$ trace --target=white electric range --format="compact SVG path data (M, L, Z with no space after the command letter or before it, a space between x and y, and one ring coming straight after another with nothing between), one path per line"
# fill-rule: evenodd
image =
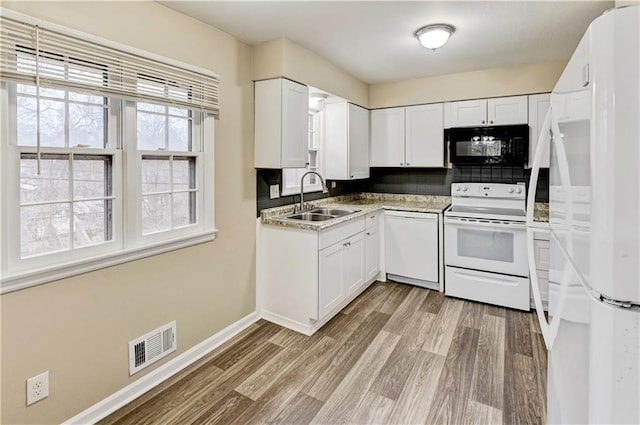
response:
M525 197L525 183L511 184L481 183L453 183L452 188L452 205L445 213L444 225L445 229L445 295L529 311L530 302L529 275L526 238Z

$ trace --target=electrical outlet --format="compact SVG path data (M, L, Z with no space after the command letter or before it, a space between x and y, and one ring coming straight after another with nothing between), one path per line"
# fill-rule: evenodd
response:
M27 394L26 396L27 400L27 406L28 406L42 399L46 398L49 394L49 372L47 371L43 373L26 380Z
M279 185L275 184L277 185L270 185L270 199L274 199L279 198L280 194L279 193Z

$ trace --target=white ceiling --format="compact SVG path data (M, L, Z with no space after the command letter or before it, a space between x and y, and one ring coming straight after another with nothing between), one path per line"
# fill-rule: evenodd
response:
M614 6L613 1L370 1L182 1L160 1L164 5L216 27L249 44L253 45L279 37L284 37L322 56L364 82L377 83L496 67L568 59L591 21L605 10ZM435 23L450 23L458 29L447 45L435 52L424 49L413 35L420 27Z

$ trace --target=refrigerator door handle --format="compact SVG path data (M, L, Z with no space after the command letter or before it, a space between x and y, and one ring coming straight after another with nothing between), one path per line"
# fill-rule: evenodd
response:
M527 251L529 266L529 272L532 291L537 316L543 338L544 339L546 348L549 349L551 345L549 330L549 324L545 316L542 302L537 271L535 262L534 239L534 234L535 230L530 227L527 230Z

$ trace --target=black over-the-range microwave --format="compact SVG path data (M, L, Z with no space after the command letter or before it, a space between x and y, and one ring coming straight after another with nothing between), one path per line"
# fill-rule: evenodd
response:
M508 125L506 126L455 128L445 129L444 138L449 144L450 162L454 164L467 165L496 165L523 166L528 160L529 130L528 125Z

